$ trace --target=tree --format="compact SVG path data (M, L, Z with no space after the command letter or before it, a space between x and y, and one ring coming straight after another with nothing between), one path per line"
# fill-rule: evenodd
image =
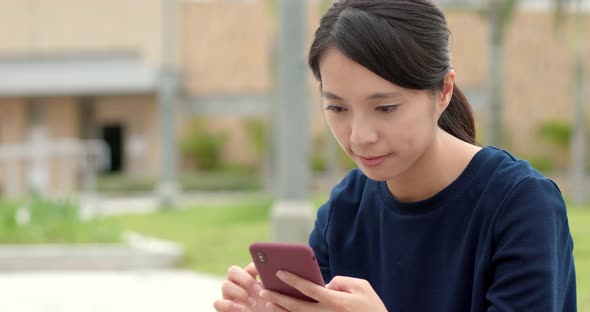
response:
M498 146L502 145L503 131L503 96L504 92L502 82L503 84L504 49L506 33L519 0L489 0L488 5L483 14L489 21L488 47L489 51L488 68L488 92L487 131L488 135L487 142L489 145Z
M585 105L586 97L585 60L583 56L584 51L583 46L584 41L582 15L583 17L583 2L587 0L553 0L556 25L557 30L561 30L565 22L568 17L572 19L574 30L569 46L572 50L574 55L574 59L572 71L574 84L574 128L573 138L571 141L571 181L572 199L575 204L581 204L587 201L585 190L586 174L585 170L587 147L587 133Z

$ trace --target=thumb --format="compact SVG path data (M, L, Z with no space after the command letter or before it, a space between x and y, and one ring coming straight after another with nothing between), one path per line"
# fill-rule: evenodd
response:
M348 277L340 276L335 276L326 287L327 288L332 290L350 293L357 292L363 288L363 282L367 282L360 279Z
M346 293L351 293L352 291L349 278L347 277L340 276L336 276L331 280L329 284L326 285L326 288L337 291L348 292Z

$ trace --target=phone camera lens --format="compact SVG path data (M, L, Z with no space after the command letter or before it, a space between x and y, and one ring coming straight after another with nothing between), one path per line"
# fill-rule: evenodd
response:
M258 251L256 254L256 255L258 259L261 263L265 263L266 261L266 257L263 252Z

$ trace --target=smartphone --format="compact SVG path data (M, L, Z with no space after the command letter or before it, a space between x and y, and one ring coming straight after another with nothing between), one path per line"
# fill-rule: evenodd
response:
M277 271L282 270L292 273L321 286L325 286L323 278L312 249L308 246L303 244L281 243L261 242L257 242L250 245L249 250L263 285L265 289L275 291L295 298L312 302L317 302L317 301L304 295L296 289L288 285L279 279L276 275Z

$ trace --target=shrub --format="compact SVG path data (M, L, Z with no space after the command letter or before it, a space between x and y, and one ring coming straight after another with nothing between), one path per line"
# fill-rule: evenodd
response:
M219 134L214 134L207 131L202 119L194 119L191 123L189 130L181 141L181 151L187 156L195 160L201 170L212 170L219 169L222 165L222 158L221 158L223 147L227 139L227 135L225 133Z
M32 196L29 200L22 202L0 202L0 243L103 243L120 241L121 231L114 223L98 218L87 221L80 220L78 212L78 205L72 200L50 200L37 196ZM28 212L28 222L21 224L17 222L17 215L19 210Z
M247 119L245 125L246 131L256 153L257 157L262 158L263 154L267 147L267 136L266 134L267 130L267 126L265 121L260 119L255 119Z
M553 161L550 157L546 156L534 156L532 157L528 157L528 160L531 165L532 166L539 171L545 175L552 172L555 168L554 162Z
M565 149L569 148L571 141L573 132L571 124L566 121L554 120L552 121L548 121L541 124L538 130L538 134L540 138L551 144L552 144L561 149Z

